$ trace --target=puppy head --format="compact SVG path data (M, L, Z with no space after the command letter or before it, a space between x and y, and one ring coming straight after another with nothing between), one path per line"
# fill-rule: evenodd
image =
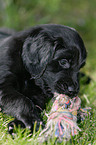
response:
M56 92L59 93L66 94L72 97L77 95L79 90L79 85L78 74L80 69L85 63L86 55L86 51L82 40L78 33L75 30L68 27L63 26L59 25L44 25L34 29L33 31L34 33L26 39L24 44L23 49L22 55L23 61L27 69L30 73L33 79L34 77L35 79L37 84L44 89L45 87L46 93L49 88L52 93ZM35 33L36 30L39 30L38 33Z

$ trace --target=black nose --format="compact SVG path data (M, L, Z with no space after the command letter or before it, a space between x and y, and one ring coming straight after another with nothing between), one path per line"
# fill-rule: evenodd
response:
M69 92L74 92L74 88L71 86L69 86L68 89Z
M75 96L78 94L79 88L78 89L73 87L74 86L68 86L68 93L69 95L74 97Z
M68 92L70 95L74 95L75 93L75 91L73 87L71 86L68 87Z

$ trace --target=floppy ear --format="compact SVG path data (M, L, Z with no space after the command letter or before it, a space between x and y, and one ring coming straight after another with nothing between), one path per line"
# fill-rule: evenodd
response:
M39 78L44 72L48 63L49 63L51 59L52 60L54 53L54 43L52 42L52 38L50 41L50 36L49 38L48 34L42 33L36 36L32 37L32 36L27 38L24 43L23 47L22 56L23 62L26 68L29 72L31 74L32 78Z

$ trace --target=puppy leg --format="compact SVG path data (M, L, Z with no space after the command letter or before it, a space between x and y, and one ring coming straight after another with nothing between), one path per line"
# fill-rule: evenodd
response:
M1 101L0 103L3 109L3 112L7 114L11 115L16 118L16 120L10 123L9 124L9 133L12 133L14 127L14 123L17 127L19 125L24 128L25 128L25 127L30 129L33 130L33 125L36 120L39 123L41 121L37 110L33 102L27 97L16 91L13 87L8 87L7 85L6 90L4 87L2 90L2 96Z
M8 123L8 133L12 136L13 140L16 134L15 126L17 129L19 127L23 129L27 128L26 127L25 125L22 121L15 119L14 120ZM35 127L36 131L38 131L40 126L40 122L37 122L36 125L36 129ZM30 130L32 134L33 130L34 125L32 121L32 125L33 125L31 129ZM44 127L44 126L43 125L43 127ZM23 131L23 133L24 133L24 132Z
M14 130L15 125L16 127L25 128L25 127L24 123L20 121L15 119L16 120L11 121L8 125L8 131L12 136L14 138L15 133Z

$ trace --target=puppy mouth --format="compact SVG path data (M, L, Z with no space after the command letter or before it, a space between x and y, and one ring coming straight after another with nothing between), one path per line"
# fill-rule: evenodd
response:
M77 96L79 91L72 90L68 90L68 87L66 85L62 85L61 83L61 85L57 84L55 88L55 92L58 94L63 94L69 96L71 98L73 98ZM70 88L70 87L69 86L69 88Z
M68 97L73 98L77 96L79 94L77 93L73 93L75 94L71 93L73 94L69 93L65 93L65 95L70 96Z
M60 93L58 94L66 95L71 98L73 98L77 96L77 94L73 94L75 95L68 93L64 92L66 93Z
M79 94L74 94L74 95L70 93L66 92L68 93L64 92L59 93L61 92L56 92L55 91L54 96L57 96L57 94L60 95L60 94L65 95L71 98L73 98L77 96Z

